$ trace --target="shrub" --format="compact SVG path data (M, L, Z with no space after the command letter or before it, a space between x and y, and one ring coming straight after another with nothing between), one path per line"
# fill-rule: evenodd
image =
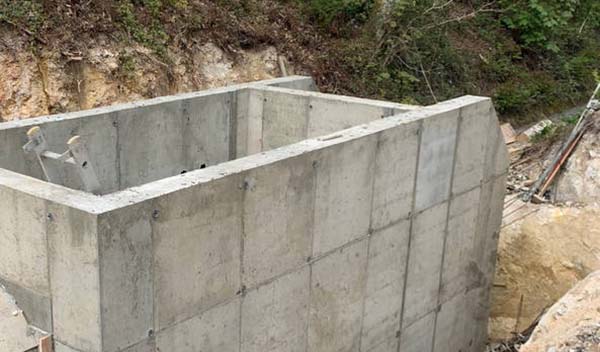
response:
M345 27L365 23L370 16L375 4L375 0L309 0L308 5L308 9L311 16L320 26L330 29L333 25Z
M578 27L572 22L582 7L589 8L589 10L597 10L596 0L500 0L500 6L504 9L505 13L502 19L507 27L516 32L518 38L526 47L533 48L544 48L553 52L560 52L559 39L565 33Z
M21 26L29 31L33 33L37 33L43 24L44 20L43 11L40 1L32 0L21 0L17 1L11 0L0 0L0 21L6 21L15 25Z
M163 6L161 0L142 0L140 5L151 13L149 25L143 25L138 19L136 15L136 7L132 1L128 0L121 0L117 7L117 11L121 23L124 29L133 39L155 51L159 55L164 58L166 57L166 45L169 38L163 27L159 16Z
M545 78L532 75L526 75L523 77L519 77L514 80L499 86L494 95L494 103L499 113L504 114L512 114L521 113L526 111L537 104L550 101L554 93L553 86L553 82L548 82Z

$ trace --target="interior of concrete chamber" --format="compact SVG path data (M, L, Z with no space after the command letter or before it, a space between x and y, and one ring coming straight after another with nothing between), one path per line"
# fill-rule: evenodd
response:
M27 142L26 131L38 122L47 140L51 151L62 154L67 148L66 142L72 135L80 135L84 139L90 159L101 186L100 194L106 194L195 170L201 169L256 153L298 142L307 138L320 136L405 111L409 108L399 105L276 87L259 86L183 96L161 98L117 108L72 114L64 117L49 117L0 130L0 143L3 151L0 156L0 167L35 178L45 179L35 155L25 153L21 148ZM50 159L44 159L52 182L74 189L82 190L83 186L76 168Z
M215 117L206 122L193 111L202 103L197 99L170 101L129 109L112 111L71 119L65 119L39 124L49 144L50 151L61 153L67 149L66 141L73 135L80 135L84 139L90 159L102 188L101 193L105 194L165 177L191 169L224 161L229 158L227 145L229 116L226 105L228 96L210 103L205 102L203 112ZM11 150L10 154L4 152L1 167L40 179L44 178L39 165L34 155L24 153L20 148L26 141L25 133L30 126L5 132L3 150ZM45 163L52 182L76 189L83 189L77 170L59 162L45 159Z

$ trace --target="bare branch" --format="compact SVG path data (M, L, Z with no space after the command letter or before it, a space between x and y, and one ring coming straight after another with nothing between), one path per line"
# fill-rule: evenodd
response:
M435 2L434 0L434 4L428 9L423 12L423 14L427 14L432 11L439 10L440 10L446 7L454 2L454 0L450 0L445 3L436 7Z
M469 19L475 18L478 14L485 13L501 13L505 11L491 7L495 4L495 0L485 4L471 12L452 18L436 23L426 26L421 28L426 30L445 25L449 23L460 22Z

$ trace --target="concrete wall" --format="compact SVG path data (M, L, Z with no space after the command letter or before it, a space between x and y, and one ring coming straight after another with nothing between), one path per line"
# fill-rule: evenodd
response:
M63 226L80 226L57 214L84 207L83 213L93 213L102 202L99 198L42 182L22 175L42 178L41 171L35 158L23 152L22 147L26 142L26 130L40 124L50 143L50 150L60 152L66 150L66 142L72 135L79 134L85 138L105 193L177 174L184 170L192 170L229 160L231 143L235 143L235 138L230 138L232 116L245 114L244 110L236 107L237 94L253 84L243 84L226 88L154 99L141 102L60 115L56 115L0 124L0 195L6 202L0 214L0 281L16 298L32 324L46 331L55 330L59 335L61 321L70 322L75 326L92 326L90 319L97 319L94 335L88 332L69 342L79 346L99 346L99 319L97 311L80 317L76 314L66 319L60 315L67 311L62 306L81 308L70 302L78 292L72 290L63 298L60 285L67 291L74 280L84 282L76 277L62 278L82 267L76 260L65 263L64 274L57 269L58 262L68 259L53 257L55 237L50 237L59 220L70 222ZM81 188L79 176L64 166L54 167L48 168L57 183L76 189ZM259 84L305 89L315 89L312 79L303 77L290 77L260 82ZM94 242L91 260L97 264L87 271L95 274L93 294L88 301L72 300L90 307L99 307L97 246ZM97 239L97 228L92 231L88 229L90 239ZM54 285L50 285L53 272L60 277ZM77 230L68 231L61 229L63 235ZM95 221L95 216L91 215L90 221ZM73 240L80 246L80 240Z
M423 118L392 117L334 135L333 139L312 140L234 161L208 170L199 184L191 186L192 173L177 181L183 188L172 193L174 179L148 189L151 199L100 215L101 274L104 350L183 351L398 351L481 351L485 340L489 285L493 276L493 260L502 204L506 160L499 144L497 122L489 100L465 98L414 114ZM486 131L493 131L492 139L486 137Z
M263 90L245 89L246 114L238 114L236 136L236 155L252 155L99 197L0 170L0 189L18 205L8 217L20 220L0 228L0 240L13 247L0 255L0 277L13 281L25 274L30 282L18 281L19 286L46 298L58 352L255 351L481 351L485 340L489 291L493 275L497 235L501 219L507 159L491 100L469 96L381 119L379 103L364 104L367 124L257 154L249 152L248 136L263 136L255 126L269 116L285 118L296 109L270 114L269 99L304 100L313 102L330 97L268 88ZM318 131L359 122L337 98L326 111L348 111ZM37 252L17 248L16 234L27 231L27 246L36 244ZM35 267L11 253L21 250L38 263ZM271 94L262 104L251 94Z
M109 193L203 167L210 166L236 158L237 135L245 132L246 95L242 92L254 84L243 84L229 87L154 99L133 103L60 115L56 115L0 124L0 144L2 148L0 155L0 167L43 180L43 175L35 156L24 153L21 147L27 142L26 131L33 126L41 125L49 143L49 150L60 153L67 149L66 142L72 135L81 135L89 146L90 158L102 186L101 194ZM54 183L77 189L82 189L80 178L74 169L49 161L48 169ZM315 89L311 78L289 77L260 82L260 85L308 89Z
M0 213L0 281L10 293L14 296L28 321L33 325L46 331L52 331L62 339L67 339L84 350L99 351L100 327L99 261L97 238L97 218L94 214L67 206L40 193L28 192L28 184L20 184L22 176L3 171L0 174L0 195L5 201L5 205ZM29 185L39 181L31 179Z
M248 135L246 147L243 154L247 155L276 148L301 141L307 138L313 138L329 134L372 121L415 109L415 106L314 92L279 88L275 87L264 87L262 88L250 88L245 92L248 96Z

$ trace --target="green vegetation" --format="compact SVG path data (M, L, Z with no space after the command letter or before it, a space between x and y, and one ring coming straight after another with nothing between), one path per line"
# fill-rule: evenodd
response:
M594 85L600 65L600 5L597 0L526 0L472 1L398 0L388 14L370 13L372 26L363 26L363 30L352 38L352 45L341 49L347 69L356 73L359 84L355 84L352 93L401 101L415 101L429 103L467 93L493 96L497 109L501 114L517 123L522 123L534 118L533 113L541 110L549 112L576 104L585 99ZM365 15L361 12L359 20L363 21Z
M564 140L565 136L569 134L572 130L579 120L583 109L579 109L581 110L576 112L562 117L559 121L551 125L545 126L540 133L536 135L532 138L532 142L536 143L543 141L548 141L553 142L557 140Z
M371 13L375 7L375 0L309 0L307 3L307 10L312 19L321 26L328 29L333 32L346 32L351 31L353 27L363 24L367 21Z
M551 139L555 137L559 132L562 133L564 129L564 125L558 125L552 124L554 125L549 125L544 127L538 134L534 135L532 139L531 138L532 143L536 144L542 141Z
M580 118L580 114L582 113L577 113L579 114L575 114L568 116L564 117L561 119L564 124L569 125L576 125Z
M134 76L135 67L136 67L135 57L126 51L122 51L119 55L119 67L118 74L125 79L132 79Z
M166 9L166 7L172 7L176 9L183 10L187 7L187 0L166 0L164 3L160 0L120 0L117 7L118 16L120 23L129 36L141 44L155 51L158 55L164 59L168 59L167 54L167 45L169 37L164 28L161 15ZM145 23L139 20L145 14Z
M42 7L40 2L35 0L22 0L18 1L10 0L0 0L0 22L4 21L9 23L33 34L37 33L41 27L45 19L43 15Z
M388 6L383 6L384 0L110 0L87 2L56 0L0 0L0 20L30 35L34 44L85 50L85 41L104 34L127 43L135 42L152 50L156 58L170 67L170 49L194 51L194 47L209 40L233 55L238 51L271 45L288 57L299 71L312 74L324 91L413 103L427 104L465 94L490 95L503 118L518 124L537 118L536 113L549 113L584 102L600 75L600 0L387 0ZM121 57L121 72L133 72L134 57Z
M507 27L516 31L519 39L526 47L533 48L544 48L551 51L556 52L560 51L559 43L556 38L563 32L568 32L567 29L576 14L576 9L580 5L580 1L576 0L548 0L544 1L536 0L515 1L507 0L501 0L500 3L502 7L508 10L507 16L503 20Z

